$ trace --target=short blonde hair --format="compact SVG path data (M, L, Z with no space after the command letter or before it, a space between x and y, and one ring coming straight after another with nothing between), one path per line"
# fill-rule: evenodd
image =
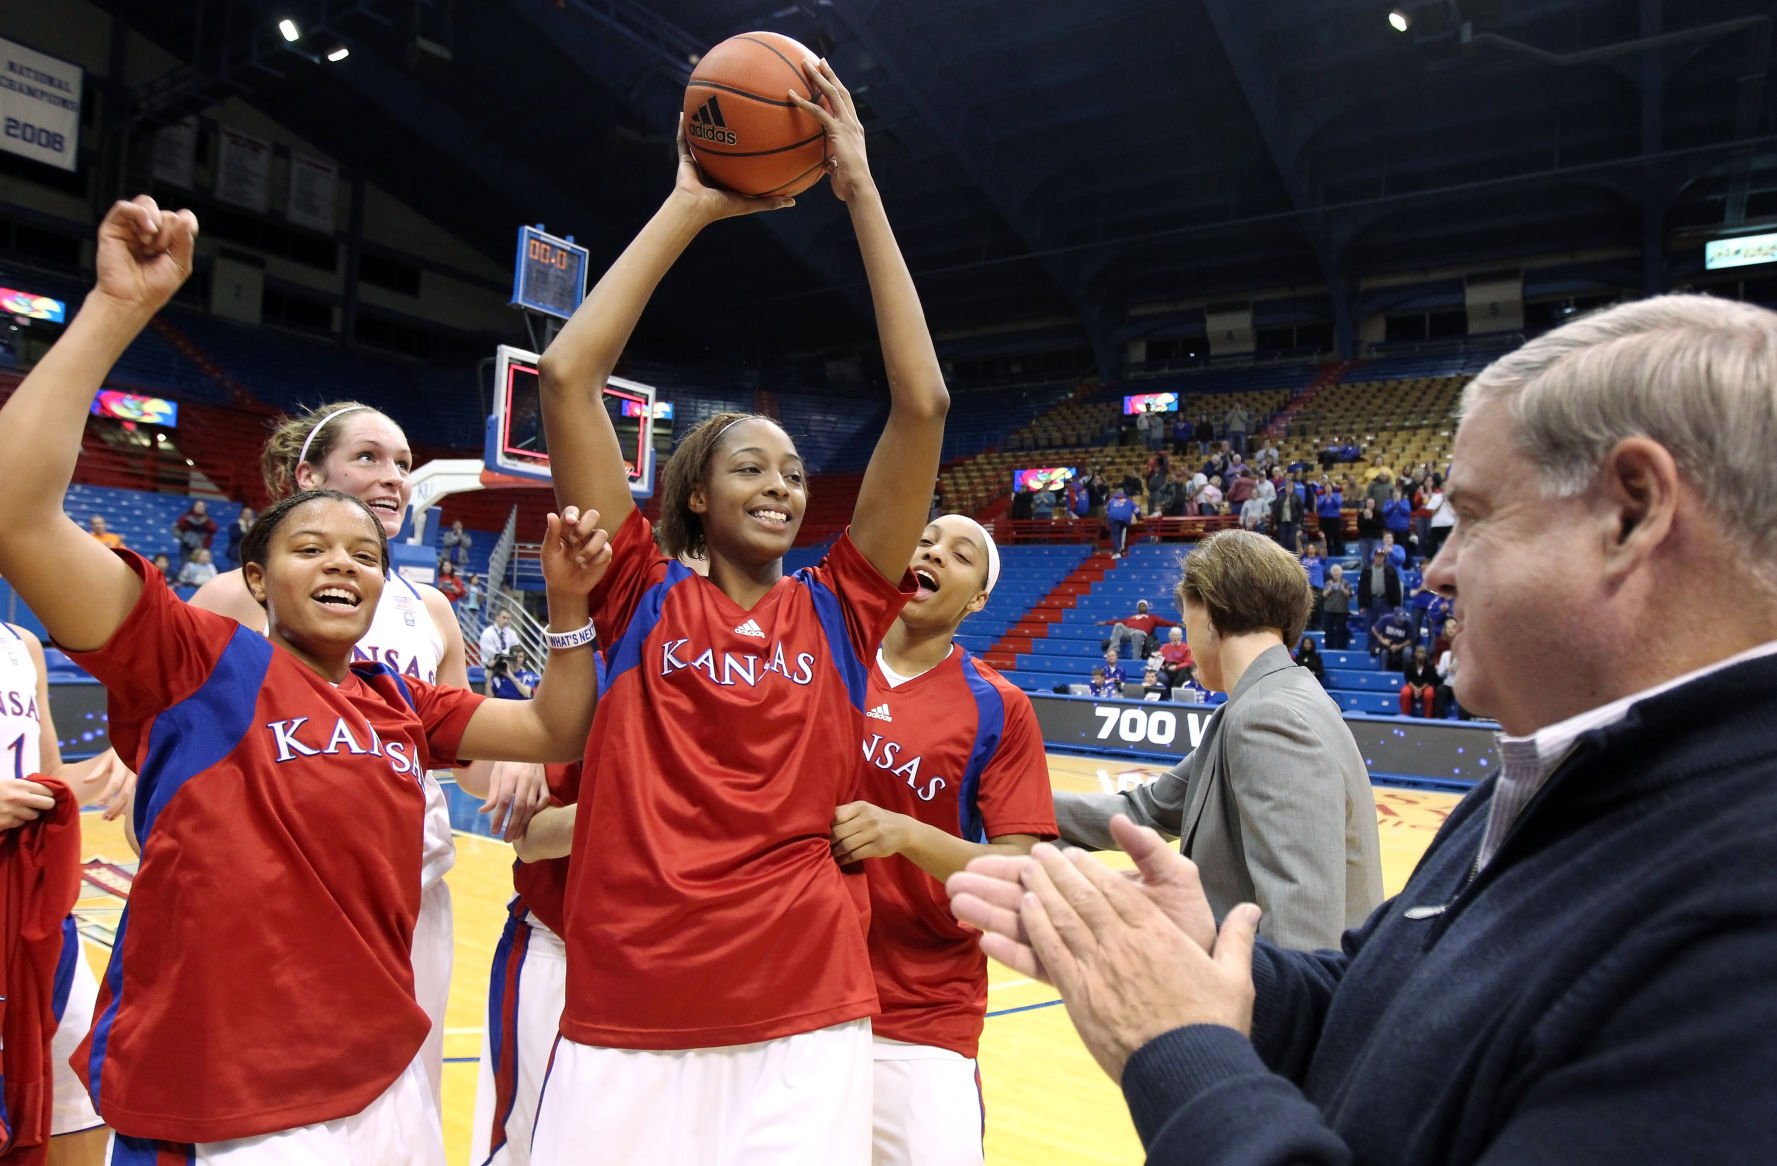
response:
M1747 304L1698 295L1670 295L1624 304L1572 321L1491 364L1465 389L1460 408L1465 418L1488 403L1503 403L1518 426L1518 439L1555 497L1573 497L1588 488L1611 449L1626 438L1646 437L1666 448L1749 568L1768 584L1777 585L1777 476L1770 467L1777 445L1777 313Z
M1182 574L1175 593L1181 609L1189 602L1205 608L1216 631L1225 636L1268 630L1278 631L1286 644L1300 641L1313 602L1307 572L1296 557L1268 537L1253 531L1227 530L1213 534L1180 560Z

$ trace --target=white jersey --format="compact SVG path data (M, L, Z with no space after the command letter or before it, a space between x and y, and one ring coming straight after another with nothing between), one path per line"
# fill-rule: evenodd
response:
M401 675L436 684L438 669L445 649L444 640L416 586L401 575L389 574L369 630L354 649L354 660L382 663ZM439 880L454 864L455 851L446 798L436 778L429 774L423 785L426 798L425 837L423 853L422 887Z
M10 623L0 623L0 776L19 778L41 771L41 713L37 703L39 672L28 648L27 633Z

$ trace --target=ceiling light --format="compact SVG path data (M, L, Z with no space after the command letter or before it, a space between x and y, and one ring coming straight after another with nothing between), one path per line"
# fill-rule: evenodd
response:
M1410 18L1403 12L1397 9L1390 12L1387 19L1389 24L1395 31L1405 33L1410 25Z
M346 59L349 55L349 49L342 45L329 52L326 58L331 62L338 62Z
M286 18L279 21L278 28L285 41L294 43L300 39L300 31L293 20Z

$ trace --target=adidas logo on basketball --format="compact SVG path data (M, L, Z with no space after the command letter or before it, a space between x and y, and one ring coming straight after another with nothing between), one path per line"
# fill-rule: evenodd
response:
M727 128L716 96L712 96L694 113L687 126L687 136L716 145L737 145L737 135Z
M875 719L881 720L887 722L892 722L893 718L890 712L889 706L886 702L878 706L867 711L865 716Z

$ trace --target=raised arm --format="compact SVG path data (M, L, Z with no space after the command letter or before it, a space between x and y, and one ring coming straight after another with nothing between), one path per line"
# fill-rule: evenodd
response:
M703 228L718 219L792 206L794 199L779 197L751 199L706 187L699 177L680 128L676 186L665 202L595 286L540 359L539 371L542 412L558 506L584 505L597 510L602 529L612 535L635 508L615 431L602 401L603 390L654 289L680 255Z
M189 211L163 212L150 198L115 203L99 227L96 283L73 322L0 411L0 509L8 518L0 527L0 574L9 580L58 644L78 651L101 647L126 617L140 593L140 580L124 563L66 517L61 506L79 453L88 409L111 366L190 274L197 221Z
M484 700L465 728L458 750L464 758L543 762L576 761L581 755L596 705L596 675L591 641L577 647L549 650L543 678L532 701ZM580 630L590 622L589 593L608 567L612 556L597 511L580 512L570 506L560 515L550 514L541 556L546 580L551 631L565 633Z
M831 111L798 98L797 103L822 121L828 134L830 180L834 194L847 204L870 287L891 395L889 416L862 481L851 527L851 540L887 579L901 578L926 523L950 400L914 283L894 236L867 163L863 129L851 96L824 60L805 64L805 72L825 96Z

